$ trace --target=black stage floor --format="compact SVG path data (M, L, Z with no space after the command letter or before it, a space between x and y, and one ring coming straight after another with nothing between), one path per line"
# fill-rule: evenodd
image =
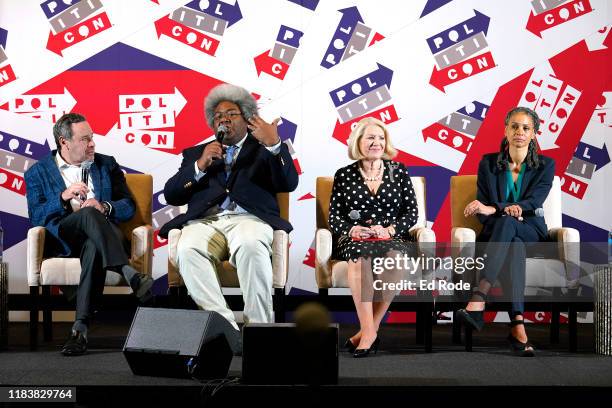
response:
M308 399L327 398L332 395L343 400L348 394L357 399L363 390L369 390L367 395L398 396L406 392L415 395L421 393L440 399L446 389L449 397L463 390L484 387L491 393L500 387L499 399L506 399L505 392L516 387L528 387L532 391L553 389L558 399L575 398L580 401L612 391L612 358L594 354L592 342L592 324L579 325L578 353L567 352L567 327L561 327L561 343L552 345L548 342L548 325L528 325L528 332L538 351L537 358L520 358L511 354L506 343L507 325L491 324L480 333L474 333L474 352L464 352L462 345L452 345L450 325L442 324L434 325L433 338L433 353L425 353L421 345L415 344L415 329L413 325L395 325L384 325L381 329L381 352L364 359L355 359L346 352L341 352L339 360L339 386L321 387L313 398L312 389L296 386L245 386L240 383L242 357L233 357L229 375L233 380L214 395L217 400L258 396L265 397L274 395L292 398L307 392ZM212 385L205 387L196 380L134 376L120 351L129 327L129 320L102 319L90 329L89 353L85 356L68 358L61 355L59 349L70 327L68 323L54 323L54 342L41 342L38 351L30 351L28 341L28 325L24 323L11 323L9 327L9 349L0 353L0 385L56 385L77 386L78 399L84 406L105 401L112 404L117 399L145 394L156 402L177 397L196 403L212 392ZM354 325L341 325L341 340L356 330ZM324 397L317 393L324 391Z

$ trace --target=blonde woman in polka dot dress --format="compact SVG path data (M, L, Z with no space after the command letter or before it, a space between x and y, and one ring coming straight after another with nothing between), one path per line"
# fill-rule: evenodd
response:
M356 357L366 357L371 351L376 352L379 344L377 333L380 324L390 304L390 300L374 301L370 298L361 299L362 291L361 266L363 262L371 262L372 258L381 257L398 252L410 254L408 230L417 223L418 215L416 199L410 178L404 165L390 160L398 153L393 147L384 123L377 119L369 117L361 120L353 130L348 140L349 157L356 162L338 170L335 175L330 205L329 222L334 238L334 258L348 261L348 280L360 324L360 331L345 341L345 347ZM379 238L384 240L374 241L361 241L370 238Z

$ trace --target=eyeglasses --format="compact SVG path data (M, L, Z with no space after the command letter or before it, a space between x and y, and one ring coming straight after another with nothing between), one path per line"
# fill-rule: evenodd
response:
M216 112L213 117L214 121L219 121L225 117L230 118L228 119L232 120L236 117L242 115L242 113L238 111L227 111L225 112Z

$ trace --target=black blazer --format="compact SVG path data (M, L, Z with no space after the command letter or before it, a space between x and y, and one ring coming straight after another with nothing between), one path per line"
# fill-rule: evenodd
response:
M165 239L171 229L183 227L188 221L202 217L213 206L222 204L228 194L239 205L251 214L256 216L276 229L288 232L292 230L291 224L280 217L280 212L276 199L276 193L294 191L298 183L298 175L286 143L282 143L280 153L274 156L249 133L232 168L230 177L226 183L223 159L216 160L207 169L206 174L196 182L194 164L200 157L206 145L194 146L183 151L183 160L177 173L166 182L164 189L165 200L168 204L178 206L188 204L188 211L171 220L160 229L159 235Z
M483 225L483 229L478 240L488 240L494 219L501 216L505 207L515 204L519 205L523 211L541 208L551 188L555 172L555 163L553 159L539 155L540 164L537 170L526 166L523 178L520 195L521 200L516 203L507 202L505 197L506 189L506 170L498 170L497 165L497 153L485 154L479 164L477 180L477 199L486 205L492 205L497 209L497 213L490 216L479 214L478 218ZM524 217L524 222L534 227L540 236L540 240L545 240L548 234L548 230L543 217Z

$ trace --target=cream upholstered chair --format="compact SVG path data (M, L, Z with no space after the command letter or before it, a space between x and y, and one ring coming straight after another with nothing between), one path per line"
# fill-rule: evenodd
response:
M543 205L544 216L548 229L548 236L551 241L557 242L559 258L528 257L526 261L526 288L545 288L552 291L559 296L562 288L574 288L577 283L580 254L579 246L580 238L579 230L562 226L561 188L559 176L555 176L552 187ZM465 218L464 211L467 204L476 199L477 191L477 176L473 175L451 176L450 194L451 214L451 241L453 254L457 255L459 251L463 250L462 256L474 256L475 245L477 234L481 231L482 226L476 217ZM551 304L552 315L551 328L551 342L557 342L559 330L559 310L560 304L558 300ZM575 321L570 323L570 340L570 347L575 346L576 330ZM478 282L478 276L473 275L471 281L471 287ZM466 348L471 349L470 339L468 334ZM576 319L575 313L570 313L570 319ZM526 301L526 308L530 305Z
M32 305L30 311L30 339L32 348L36 348L37 340L38 312L43 310L44 337L46 341L51 339L51 307L53 306L49 300L51 292L50 288L55 285L62 286L79 285L81 271L79 258L43 258L43 254L46 231L44 227L34 227L29 230L27 236L27 276L32 298ZM134 199L136 209L134 217L130 220L118 225L130 243L131 249L129 256L130 264L142 274L152 275L153 240L152 215L152 176L147 174L125 174L127 185ZM106 274L105 286L129 286L121 274L107 269ZM40 309L38 296L41 289L43 298Z
M282 230L275 230L273 233L272 254L271 258L273 274L274 302L275 318L276 322L283 322L285 317L285 290L288 274L289 250L289 234ZM185 299L187 292L179 270L177 258L177 246L183 230L173 229L169 231L167 244L168 250L168 290L171 297L175 302L181 302ZM218 277L222 288L240 288L236 269L227 260L223 260L217 267ZM289 221L289 193L279 193L276 196L281 218ZM232 310L243 309L243 303L233 295L226 294L225 296ZM187 206L180 207L181 213L186 212Z
M316 280L321 300L325 303L333 304L328 297L328 289L335 288L348 288L348 262L332 259L332 234L328 223L330 202L334 177L318 177L316 181L316 218L317 228L315 238L315 268ZM410 177L416 195L418 210L418 221L410 230L410 234L416 243L420 252L433 255L435 248L436 237L434 231L426 227L426 194L424 177ZM417 305L417 341L424 342L426 351L431 351L431 343L432 303L420 301ZM352 301L346 305L350 310L354 310ZM401 302L402 305L409 305L409 302Z

